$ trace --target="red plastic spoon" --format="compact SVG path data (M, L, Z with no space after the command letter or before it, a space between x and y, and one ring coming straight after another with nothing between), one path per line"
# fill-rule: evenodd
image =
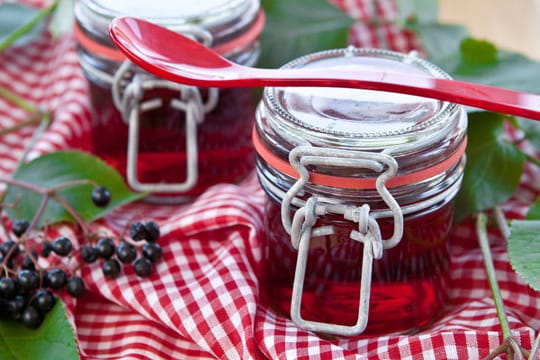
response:
M368 89L401 93L443 100L488 110L540 120L540 96L533 94L466 82L386 71L342 70L336 68L320 69L265 69L248 67L233 63L196 41L166 28L147 21L131 17L124 17L113 20L110 29L110 35L117 46L132 62L151 73L168 80L189 85L205 87L253 87L276 86L303 86L336 87Z

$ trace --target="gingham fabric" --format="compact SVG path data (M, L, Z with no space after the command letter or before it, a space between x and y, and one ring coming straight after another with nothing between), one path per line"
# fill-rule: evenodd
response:
M259 281L255 275L261 264L261 247L264 195L253 173L239 185L221 184L212 187L192 203L180 206L136 203L115 211L93 226L118 234L130 219L140 216L158 221L162 230L163 260L158 263L155 273L150 278L139 278L127 267L119 278L111 280L104 277L98 264L84 265L80 271L88 287L86 295L76 300L66 299L68 316L73 325L82 359L351 359L482 359L500 345L503 340L472 222L468 221L454 229L451 274L451 301L444 316L427 329L413 335L395 335L356 340L346 339L328 340L298 328L289 320L277 315L259 302ZM23 47L12 47L0 53L0 84L46 109L54 112L54 122L33 148L31 156L67 148L90 149L90 113L85 79L80 70L73 35L67 34L56 40L46 33ZM540 294L530 289L513 271L507 259L505 242L494 231L491 237L494 262L512 333L522 346L530 349L540 325ZM402 52L419 47L412 35L393 25L385 25L377 29L360 22L350 29L350 42L355 45L369 47L386 46ZM31 126L0 138L0 176L9 176L34 132ZM540 191L540 171L531 167L526 170L520 191L504 207L508 218L520 218ZM394 18L397 6L391 1L378 1L376 10L370 7L371 1L353 0L336 0L335 4L355 18L370 19L375 10L380 18ZM0 127L6 128L25 120L25 113L0 97ZM43 6L43 1L31 1L35 6ZM70 228L59 229L68 233Z

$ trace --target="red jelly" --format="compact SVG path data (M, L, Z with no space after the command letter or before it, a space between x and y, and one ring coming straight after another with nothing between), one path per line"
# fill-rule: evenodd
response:
M263 299L280 314L291 317L300 327L320 333L350 336L366 336L418 330L434 321L446 307L450 256L449 236L453 212L453 199L461 183L466 142L466 115L462 107L447 102L406 95L364 90L320 88L267 88L258 109L253 137L257 153L257 170L261 184L268 196L265 212L265 231L264 264L261 284ZM348 48L312 54L289 63L285 67L320 67L335 66L410 72L438 77L448 77L442 70L414 56L385 51Z
M253 169L255 161L250 132L255 107L251 89L208 89L172 83L156 77L128 62L109 39L108 26L114 17L126 15L141 17L195 37L233 61L247 65L254 65L259 55L258 38L265 21L257 0L212 0L203 3L194 1L173 2L164 0L150 3L142 0L109 2L100 0L84 0L77 2L75 10L76 16L75 33L78 41L81 66L89 82L93 119L92 133L95 153L105 160L125 176L129 185L135 190L153 193L148 199L164 202L188 200L200 194L210 186L222 182L237 182Z

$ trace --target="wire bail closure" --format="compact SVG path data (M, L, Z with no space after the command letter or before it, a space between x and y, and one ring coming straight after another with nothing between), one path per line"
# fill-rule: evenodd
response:
M135 190L144 192L161 193L165 192L178 193L188 191L194 187L198 179L198 159L197 126L204 122L205 114L213 110L219 101L219 91L216 87L209 89L207 102L203 103L199 88L180 84L161 79L157 79L142 73L136 73L125 87L121 85L126 75L134 65L126 60L115 73L112 88L114 103L122 114L122 118L128 125L128 139L126 176L128 184ZM137 173L137 167L139 147L139 133L142 113L162 107L164 103L163 99L159 97L144 100L145 91L156 90L159 89L178 92L179 96L169 101L169 106L179 111L185 112L186 175L185 181L177 183L144 183L139 180Z
M382 258L383 249L392 248L398 244L403 234L403 213L399 205L386 187L386 181L396 175L398 167L396 160L388 154L319 148L308 146L298 146L289 153L289 161L298 172L300 177L284 196L281 208L281 218L284 227L291 237L292 246L298 250L291 301L291 318L298 326L311 331L347 336L359 335L367 327L373 260ZM358 224L358 230L354 230L349 234L350 239L364 243L359 294L359 306L357 322L352 326L304 320L301 315L301 304L307 261L311 238L335 234L333 225L315 227L318 217L328 214L340 214L346 219ZM394 219L394 232L389 239L383 240L379 226L368 205L356 206L333 203L311 196L304 205L296 210L291 221L291 204L309 180L310 173L307 167L311 165L330 165L354 168L366 168L380 173L376 180L376 190L391 211Z

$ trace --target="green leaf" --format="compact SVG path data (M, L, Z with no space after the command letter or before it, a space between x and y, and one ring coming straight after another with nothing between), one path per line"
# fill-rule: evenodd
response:
M438 15L439 9L438 5L438 1L434 0L397 0L397 4L399 11L399 17L402 23L432 23L436 22Z
M266 25L261 38L262 49L258 67L276 68L298 57L322 50L344 47L347 43L348 30L353 21L341 11L329 4L327 0L263 0L262 5L266 13Z
M534 289L540 291L540 220L514 220L511 224L511 233L508 240L508 258L514 270Z
M465 38L460 44L461 56L465 63L481 64L485 65L497 63L497 55L498 51L495 45L485 40L481 40L470 38Z
M37 329L29 329L16 322L9 320L0 320L0 359L5 360L28 360L59 359L66 360L79 359L78 349L72 327L67 320L63 305L61 301L57 301L56 305L47 315L41 326Z
M57 7L54 12L49 25L49 29L51 33L54 37L58 37L61 35L72 31L74 18L74 0L60 0Z
M508 199L518 187L525 160L524 154L513 144L505 138L504 121L504 115L488 112L469 113L468 143L467 150L467 161L461 190L456 200L456 218L457 222L476 212L489 209Z
M105 208L98 208L91 202L91 195L92 185L77 185L66 187L56 193L70 204L84 221L92 221L104 215L113 209L125 204L141 198L145 194L137 194L130 191L119 173L95 156L79 151L60 151L43 155L20 167L13 176L14 179L48 188L54 187L66 182L86 179L94 181L100 185L107 187L111 193L112 197L110 204ZM4 203L17 203L16 208L6 207L7 214L13 219L32 219L42 200L42 196L32 191L11 185L6 189ZM61 204L51 198L46 206L45 211L39 222L39 226L64 221L73 221L72 217Z
M537 198L535 202L529 209L527 213L526 218L528 220L540 220L540 197L538 198Z
M463 26L434 23L412 23L407 25L408 28L416 33L419 38L424 49L428 56L429 61L446 69L452 64L459 61L459 52L460 45L463 39L469 36L467 31Z

